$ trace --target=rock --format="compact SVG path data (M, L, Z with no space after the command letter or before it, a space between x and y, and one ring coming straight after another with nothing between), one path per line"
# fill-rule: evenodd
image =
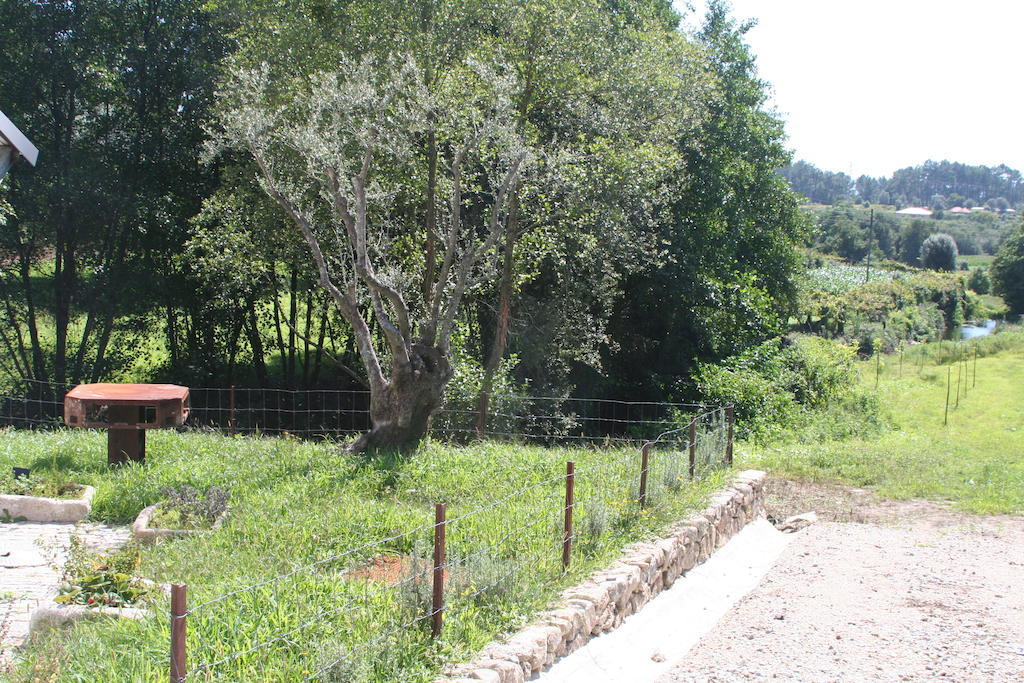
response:
M810 512L794 515L786 519L778 528L781 532L790 533L799 531L817 522L818 518L815 512Z

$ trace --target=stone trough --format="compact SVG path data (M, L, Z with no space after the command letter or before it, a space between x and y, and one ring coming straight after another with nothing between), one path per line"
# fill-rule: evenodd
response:
M91 511L91 505L95 492L94 486L76 485L80 492L80 498L64 499L6 494L0 495L0 513L6 511L6 516L12 519L24 518L27 522L45 522L74 523L84 520Z

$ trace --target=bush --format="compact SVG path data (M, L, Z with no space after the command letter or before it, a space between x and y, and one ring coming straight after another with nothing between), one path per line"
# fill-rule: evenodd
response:
M740 434L768 439L780 429L796 424L806 413L826 406L851 394L851 387L855 384L854 349L837 341L811 336L797 336L790 338L777 338L751 348L718 364L701 364L696 377L699 388L709 402L735 405Z
M968 287L978 294L989 294L991 287L991 281L987 269L981 268L977 268L971 272L968 282Z
M993 262L991 269L992 291L1003 298L1012 312L1017 313L1024 313L1024 229L1004 242Z
M956 271L959 252L956 242L953 237L945 233L936 233L931 235L922 243L920 253L920 260L923 267L935 270L946 271Z

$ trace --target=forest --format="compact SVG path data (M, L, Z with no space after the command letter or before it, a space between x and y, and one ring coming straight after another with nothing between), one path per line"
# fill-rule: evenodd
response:
M939 211L956 207L984 207L1001 212L1011 208L1019 209L1024 199L1024 181L1020 172L1003 164L995 167L975 166L947 161L938 162L929 160L919 166L898 169L889 177L875 178L864 174L855 179L844 173L822 170L804 161L797 161L781 169L779 173L790 182L794 190L814 203L835 204L844 201L853 201L892 205L902 208L909 205L926 206Z
M495 2L200 2L196 0L70 3L5 0L0 5L2 107L41 149L39 167L18 166L5 180L1 192L10 205L0 237L1 365L4 376L70 383L101 380L169 381L196 386L382 388L398 369L442 366L433 381L484 395L503 387L531 393L664 401L695 397L694 369L779 334L793 310L806 221L778 168L789 163L781 121L765 109L766 84L759 79L740 24L717 2L700 28L687 32L667 0Z

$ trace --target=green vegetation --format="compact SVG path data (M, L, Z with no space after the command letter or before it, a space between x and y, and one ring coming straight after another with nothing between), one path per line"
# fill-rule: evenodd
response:
M869 354L879 347L892 351L904 342L939 340L970 319L987 317L998 310L994 301L987 304L966 292L964 283L959 275L912 269L890 270L876 268L868 282L857 282L857 268L836 264L814 270L805 285L800 318L794 328L800 331L845 340L856 345L859 354ZM861 277L868 273L867 268L860 268Z
M875 358L860 363L860 392L873 392L891 424L891 429L848 439L821 438L794 428L786 439L745 443L738 452L744 466L766 468L780 475L823 481L839 481L876 490L881 496L897 498L925 498L950 500L964 510L983 514L1019 513L1024 507L1024 335L1018 328L962 344L947 342L917 346L903 354L886 355L877 366ZM952 380L949 425L943 426L948 376ZM978 351L976 382L973 352ZM881 372L875 389L877 367Z
M995 253L1002 242L1012 233L1017 220L1009 214L1001 215L986 211L962 215L948 213L925 218L895 214L893 206L862 206L847 202L841 202L834 205L813 205L802 208L814 223L815 228L807 244L824 253L841 257L855 263L869 259L875 262L885 259L896 260L912 266L920 266L920 250L925 239L931 234L948 233L956 242L961 259L970 262L971 257L985 258Z
M922 244L919 258L923 267L932 270L951 272L957 269L959 252L956 242L953 237L945 233L934 233L926 238Z
M974 292L980 295L986 295L990 293L991 289L991 281L987 268L973 268L968 279L968 287Z
M839 342L815 336L798 335L792 338L771 340L720 363L700 366L697 377L700 388L717 402L735 404L740 435L763 440L809 422L837 437L877 432L882 426L877 403L872 397L853 389L855 349Z
M189 663L196 668L298 628L284 640L214 668L211 676L227 680L296 680L320 668L347 671L342 680L431 680L443 662L466 659L493 636L522 622L563 588L615 557L625 542L642 538L699 506L728 474L719 469L697 484L686 483L686 453L654 450L651 507L642 512L636 502L638 450L529 447L485 442L462 448L430 442L409 459L368 459L339 455L338 444L166 432L151 433L146 464L107 468L103 433L82 431L8 432L0 442L0 468L26 464L96 485L94 519L127 522L146 504L160 500L165 486L188 485L199 491L215 485L232 491L232 510L224 525L212 534L165 542L143 549L135 575L158 581L188 583L190 606L321 560L320 565L198 609L189 618ZM29 649L19 673L31 680L153 680L166 676L168 631L166 598L152 595L154 616L146 620L85 623ZM429 562L434 502L448 502L448 555L452 565L444 637L432 643L426 619L430 581L414 580ZM562 574L560 546L565 461L576 462L576 539L571 572ZM386 558L405 558L399 575L373 581L371 568ZM528 489L504 503L502 495ZM384 580L402 584L385 591ZM702 457L721 459L721 451Z
M55 599L56 603L92 606L127 607L139 607L144 599L152 595L151 588L134 576L140 565L140 556L138 548L131 544L111 555L99 555L88 552L78 537L73 537L68 552L68 558L63 571L60 593Z
M1019 314L1024 313L1024 226L1016 234L1005 242L993 261L991 268L991 275L993 292L1001 296L1005 301L1011 312Z
M150 519L150 526L156 528L184 530L207 529L211 528L219 517L227 512L230 492L214 485L202 493L188 485L167 488L161 492L163 499Z
M456 373L481 377L474 407L503 384L523 394L675 401L696 399L690 379L696 363L716 361L782 332L796 302L799 246L806 228L796 197L774 170L789 162L782 122L765 106L767 90L744 38L749 27L731 18L724 2L713 1L706 21L691 29L665 0L518 2L367 0L306 7L287 3L185 0L141 8L107 0L90 4L19 0L3 5L0 35L12 48L0 55L0 85L7 113L38 143L44 164L12 176L5 195L14 209L0 238L0 376L45 381L168 381L186 385L364 389L375 381L370 347L384 360L386 381L398 347L429 338L436 293L454 302L449 354ZM354 186L367 139L376 146L367 170L370 279L390 283L385 297L345 263L352 249L335 201L340 196L358 213ZM325 291L307 241L285 207L261 188L255 151L268 161L277 188L304 208L340 290ZM402 106L374 108L359 85L400 96ZM460 158L461 200L453 202L455 157ZM364 297L353 307L339 303L337 295L349 291ZM410 335L395 339L408 308ZM53 94L40 98L39 83L53 84ZM249 75L268 89L245 87ZM362 283L350 291L343 272Z
M939 212L957 207L966 208L984 206L994 211L1004 212L1012 206L1019 206L1024 198L1024 181L1020 172L1005 165L992 167L967 165L960 163L928 161L918 167L907 167L896 170L890 178L875 178L863 175L854 180L846 174L823 171L804 161L798 161L780 171L796 191L817 203L830 204L853 200L870 204L927 206Z
M15 477L11 469L6 467L4 472L0 472L0 494L29 496L62 499L77 498L81 496L81 491L75 482L67 480L63 473L49 473L50 477L36 473L32 476Z

